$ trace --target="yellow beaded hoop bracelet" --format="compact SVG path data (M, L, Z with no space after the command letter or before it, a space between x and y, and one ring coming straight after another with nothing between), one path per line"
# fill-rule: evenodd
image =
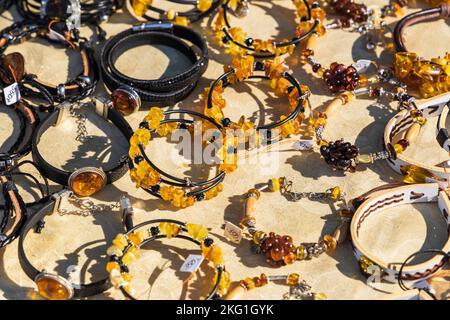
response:
M183 208L191 206L197 201L206 200L210 199L218 195L223 189L221 182L225 179L225 172L222 165L218 166L216 177L203 181L192 181L188 178L179 178L163 171L154 164L145 153L145 148L149 143L153 135L166 136L177 129L190 130L194 127L194 120L181 118L182 115L190 115L201 120L205 128L212 128L220 131L222 127L212 119L202 114L193 111L185 110L172 110L164 112L159 107L152 107L147 115L134 133L130 140L130 145L129 156L132 161L130 164L130 174L131 180L135 183L137 188L141 187L149 193L172 203L173 206ZM169 115L180 115L179 119L171 119ZM133 161L136 166L134 168Z
M345 240L350 222L351 212L347 206L344 193L338 186L321 193L309 192L295 192L291 191L293 183L284 178L272 178L267 185L259 189L250 189L246 195L245 210L244 216L240 223L241 227L245 229L256 246L258 252L265 254L267 259L266 262L273 266L281 266L291 264L298 260L307 260L333 250L341 243ZM344 207L339 210L341 222L335 231L333 235L329 234L325 235L319 242L311 244L301 244L295 247L292 237L288 235L281 236L273 232L267 233L256 228L256 203L260 196L260 191L267 188L274 193L278 191L291 201L298 201L305 198L315 201L330 201L334 202L341 201Z

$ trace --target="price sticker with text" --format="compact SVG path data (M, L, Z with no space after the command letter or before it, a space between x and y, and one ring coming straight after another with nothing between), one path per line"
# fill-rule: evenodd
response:
M239 227L230 222L226 221L225 220L224 235L227 238L231 241L238 244L242 240L243 234L242 229Z
M183 264L180 269L181 272L185 272L190 273L195 272L200 266L204 259L205 258L201 255L196 255L190 254L187 258Z
M16 82L4 88L3 92L4 94L5 104L7 105L11 105L19 101L21 97L19 86Z

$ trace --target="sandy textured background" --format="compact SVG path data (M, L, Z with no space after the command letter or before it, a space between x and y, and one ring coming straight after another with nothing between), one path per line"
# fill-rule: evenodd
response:
M397 181L401 178L383 162L353 174L332 171L316 153L302 153L285 148L283 152L270 154L271 166L256 166L254 162L241 164L236 172L226 177L223 192L213 200L201 202L188 209L177 210L135 188L127 175L95 196L93 201L115 203L124 192L128 194L135 208L135 223L163 217L204 224L211 228L211 233L224 249L227 268L235 281L264 272L269 275L297 272L317 291L326 293L330 299L384 299L401 290L395 285L379 284L376 289L369 287L360 272L348 242L329 255L277 269L267 267L262 255L253 255L249 241L244 240L237 246L224 239L221 227L225 219L238 225L243 211L243 194L249 189L274 177L285 176L294 182L294 188L299 191L322 191L339 184L351 198L386 182ZM107 244L121 229L118 211L88 217L66 216L48 216L42 235L30 234L25 244L30 260L39 268L56 271L65 277L70 270L72 279L87 282L103 277ZM362 240L384 259L400 261L416 250L441 247L447 236L437 207L433 205L415 205L386 210L384 215L377 215L362 230ZM131 268L140 298L164 299L197 298L206 293L212 268L204 264L200 272L204 276L190 282L191 290L187 290L180 281L186 277L177 271L188 254L196 252L196 248L180 240L166 240L159 250L145 250L142 259ZM91 165L105 165L116 160L125 152L124 142L117 130L89 111L87 129L92 138L87 144L81 145L75 141L75 121L69 118L59 127L52 128L41 138L40 151L53 164L68 169ZM263 229L293 236L296 242L313 242L326 233L332 232L338 220L330 206L305 200L295 203L289 202L278 194L263 193L258 205L258 225ZM326 133L330 139L344 138L360 147L363 153L381 150L383 128L395 111L395 107L362 98L345 107L330 120ZM289 109L284 100L274 97L264 82L250 81L226 90L226 115L236 121L242 113L259 124L271 122ZM19 51L25 56L27 70L46 80L57 83L78 73L80 60L76 55L38 39L10 47L7 52ZM289 0L274 1L252 1L251 14L243 20L231 19L235 25L242 25L252 37L291 38L294 30L292 5ZM176 71L177 67L186 63L177 53L167 48L143 46L128 52L118 59L118 68L129 75L151 79ZM333 30L320 41L315 57L325 66L334 61L349 64L361 58L372 59L376 56L364 50L362 37L355 33ZM37 299L33 283L22 271L17 260L17 241L0 251L0 296L4 299ZM428 58L450 51L449 25L442 20L409 28L406 35L409 48ZM200 110L199 95L208 84L219 76L230 59L215 42L212 32L212 19L206 19L193 27L206 36L210 46L210 65L194 92L176 107ZM156 164L179 175L186 175L197 179L208 175L208 167L201 165L193 166L176 152L173 143L157 138L147 151ZM424 126L423 134L407 152L418 160L435 164L448 158L434 139L436 120L431 120ZM296 56L288 59L294 75L301 83L309 86L313 94L311 100L315 109L322 110L332 98L322 82L312 77L310 67L296 64ZM247 293L246 299L280 299L288 287L281 285L272 285ZM110 37L137 21L126 12L115 15L104 27ZM0 140L18 132L12 126L16 114L3 110L0 114ZM126 118L135 129L146 113L145 109ZM5 27L20 16L7 12L0 19L0 27ZM94 299L124 299L118 291L110 290ZM23 186L25 198L29 199L35 191L25 182L17 182ZM385 64L391 62L392 54L378 52ZM448 298L449 286L438 289ZM106 89L100 83L97 93L104 94ZM89 28L83 28L82 34L91 35ZM364 2L372 4L382 2L373 0ZM155 6L164 1L155 0ZM158 248L156 243L148 249ZM6 149L8 141L1 147Z

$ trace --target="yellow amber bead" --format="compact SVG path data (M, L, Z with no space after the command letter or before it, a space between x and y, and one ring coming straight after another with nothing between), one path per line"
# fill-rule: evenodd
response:
M136 261L137 259L137 258L134 254L130 252L126 252L123 256L122 260L123 264L128 265L129 265Z
M116 270L120 271L120 266L118 262L111 261L107 263L106 268L106 269L109 274L112 270Z
M286 282L288 285L292 285L294 286L299 284L300 280L301 279L299 274L295 273L293 273L288 275Z
M143 16L146 12L149 5L151 5L152 1L153 0L132 0L132 6L133 10L137 16Z
M296 249L297 260L304 260L307 256L307 252L305 246L301 245L299 245Z
M123 273L121 274L124 281L128 282L132 280L132 276L128 273Z
M323 293L314 293L314 300L326 300L327 298L327 296Z
M422 117L423 116L419 116L414 119L420 124L423 125L426 123L426 120L427 122L426 118Z
M140 248L136 246L133 246L129 248L127 252L132 253L137 259L140 255Z
M355 160L358 163L369 164L373 163L373 157L369 154L358 154Z
M177 16L175 19L175 24L183 26L188 26L190 21L189 20L187 17L183 16Z
M160 222L159 228L162 233L166 235L166 237L170 239L171 238L177 236L180 231L180 227L176 224L167 222L162 222L161 224Z
M175 188L172 186L164 186L160 188L160 195L164 201L169 201L173 199L173 195Z
M266 234L262 231L256 231L254 234L252 239L255 244L258 245L262 242L260 241L263 240L266 236Z
M166 13L166 15L167 19L171 21L172 20L174 20L177 14L176 13L173 9L169 9Z
M49 277L44 277L36 281L36 284L38 292L41 296L49 300L66 300L70 298L70 293L69 289L57 280Z
M210 249L208 253L208 260L210 260L216 266L221 265L223 262L223 252L221 248L218 245L214 244L210 247Z
M207 228L201 225L197 224L188 223L186 226L188 233L194 239L198 241L201 241L208 236L208 232Z
M328 250L330 251L336 249L337 245L337 241L332 235L328 234L326 234L323 239L326 245Z
M250 290L256 288L256 285L253 279L254 278L248 277L243 280L243 281L247 290Z
M141 243L143 239L140 238L140 237L133 233L130 233L128 236L128 238L131 242L133 245L137 246Z
M156 128L156 132L157 132L159 136L166 136L176 130L178 126L177 123L166 123L161 125Z
M279 191L280 189L280 182L278 178L272 178L271 180L270 178L268 185L269 185L269 189L273 192Z

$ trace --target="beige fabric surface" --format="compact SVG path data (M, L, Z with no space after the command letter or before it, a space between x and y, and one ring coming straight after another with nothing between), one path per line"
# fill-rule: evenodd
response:
M293 151L286 147L284 152L270 154L270 165L240 164L238 170L226 177L223 191L218 197L179 211L135 187L127 175L92 198L96 202L114 203L124 194L128 194L135 209L135 223L157 218L172 218L188 222L205 224L224 250L226 265L233 281L260 274L275 275L297 272L318 292L325 292L330 299L385 299L402 290L397 285L379 284L372 288L360 273L349 242L330 254L277 269L268 267L263 256L252 253L249 241L244 240L237 246L224 239L222 225L225 220L238 224L243 212L243 196L247 190L274 177L284 176L293 181L295 190L320 192L337 185L341 186L351 198L382 184L401 179L386 163L380 162L355 173L344 173L331 170L316 153ZM74 281L88 282L105 276L105 251L113 237L121 230L119 214L117 210L87 217L48 215L42 234L30 233L25 243L26 252L35 266L68 277L68 269ZM362 230L362 240L384 259L402 260L417 249L440 248L448 236L437 206L425 204L392 208L375 217ZM204 263L197 278L189 283L191 291L181 284L187 276L177 271L188 254L198 252L196 247L181 240L165 240L160 244L155 244L144 250L142 258L130 268L140 298L163 299L196 298L206 294L213 269ZM42 138L39 147L42 153L53 165L68 169L91 165L107 165L127 151L120 133L110 125L104 123L89 111L87 129L91 138L87 144L75 142L76 125L73 118L68 118L60 126L49 129ZM261 229L294 236L294 242L313 242L333 231L338 221L337 213L328 205L309 201L289 202L278 194L264 192L258 202L257 224ZM342 108L329 122L325 135L330 139L343 138L357 145L363 153L381 151L384 126L395 113L395 106L362 97ZM226 115L235 121L242 114L259 124L271 122L287 112L288 106L285 99L274 97L266 82L248 81L225 90ZM39 39L9 47L7 52L20 51L25 57L27 70L48 81L57 83L78 73L80 60L74 55ZM243 26L252 37L291 38L294 31L292 4L286 0L273 1L251 1L250 15L243 20L232 19L233 24ZM132 76L151 79L177 70L187 63L176 53L166 47L143 46L129 51L119 58L118 69ZM365 51L363 38L356 33L333 30L320 40L316 55L318 61L326 67L333 61L349 64L361 58L374 59L374 54ZM17 256L17 241L0 250L0 297L4 299L40 299L34 292L34 283L22 271ZM450 51L449 25L442 20L409 28L406 35L409 48L428 58ZM197 110L203 109L198 97L205 87L222 73L224 64L230 63L230 59L215 42L211 19L206 19L193 27L205 35L209 43L211 60L208 68L193 93L175 107ZM166 143L165 139L156 139L148 148L148 153L157 165L179 176L184 175L197 179L215 173L202 165L190 166L190 161L177 153L174 143ZM416 143L407 150L408 154L425 163L436 163L448 159L448 154L441 150L434 138L436 119L428 122ZM295 77L313 91L311 101L315 110L322 110L333 98L320 80L313 77L310 67L297 64L298 50L288 61ZM284 285L271 285L249 292L244 299L281 299L288 288ZM116 14L104 27L111 37L137 21L125 12ZM0 112L0 139L4 140L12 134L17 134L17 128L13 129L14 112ZM136 129L149 106L126 118ZM92 299L124 299L120 292L112 289ZM8 11L0 20L0 28L10 25L12 18ZM26 200L35 191L21 182ZM450 287L447 282L438 290L448 299ZM383 63L391 62L392 54L382 54ZM101 82L97 92L103 95L106 91ZM83 28L82 34L91 35L89 28ZM12 13L15 20L19 19L18 13ZM384 2L373 0L368 4Z

